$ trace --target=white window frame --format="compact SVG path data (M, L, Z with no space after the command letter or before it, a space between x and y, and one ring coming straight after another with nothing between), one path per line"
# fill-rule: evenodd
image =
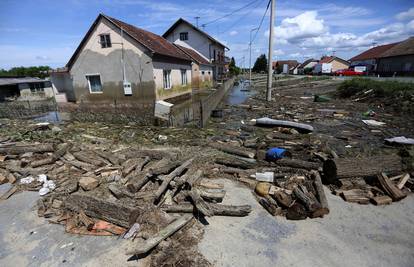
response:
M185 69L180 69L181 77L181 84L182 86L186 86L188 83L187 74L187 70Z
M94 73L90 74L85 74L85 76L87 80L90 94L102 94L103 92L103 86L101 77L100 73ZM91 86L89 78L89 76L99 76L100 81L101 85L101 91L93 91L91 90Z
M172 88L171 79L171 69L163 69L163 88L166 90L168 90ZM167 73L167 80L165 77L165 73Z

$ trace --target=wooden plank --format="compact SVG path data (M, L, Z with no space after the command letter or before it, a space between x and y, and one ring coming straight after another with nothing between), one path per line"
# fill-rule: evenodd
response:
M147 253L161 242L173 234L187 224L193 217L193 215L185 214L164 228L160 231L154 236L148 239L142 243L137 245L134 249L128 250L125 255L139 255Z
M385 173L380 173L377 177L380 183L383 188L387 193L393 200L393 201L397 201L402 199L406 197L406 194L404 193L395 185L389 179Z
M242 217L246 216L250 213L252 209L250 205L243 205L239 206L231 205L224 205L218 204L208 203L209 207L212 209L215 216L231 216ZM164 211L174 213L192 213L195 211L194 206L188 203L184 203L186 204L168 205L164 205L161 207Z
M387 205L392 203L392 199L388 196L375 196L377 197L373 197L372 199L375 205Z
M321 208L315 212L314 212L313 216L318 217L322 217L327 214L329 213L329 207L328 203L323 187L322 181L318 171L311 171L311 173L314 179L314 187L316 192L316 196L321 206Z
M407 173L403 175L400 179L397 184L397 188L401 190L404 186L406 182L410 179L410 175Z

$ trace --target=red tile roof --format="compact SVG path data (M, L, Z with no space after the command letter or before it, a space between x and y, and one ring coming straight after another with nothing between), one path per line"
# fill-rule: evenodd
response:
M176 46L189 56L193 60L197 63L199 64L206 65L211 65L211 63L199 54L199 53L192 49L188 48L185 47L177 44L173 44Z
M391 43L393 44L389 44L377 46L365 51L358 55L350 59L350 61L359 61L371 59L376 59L381 57L381 55L395 46L400 43Z

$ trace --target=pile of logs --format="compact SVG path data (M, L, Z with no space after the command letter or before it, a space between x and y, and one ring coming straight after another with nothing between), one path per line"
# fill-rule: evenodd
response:
M223 185L205 177L202 170L198 166L197 158L183 158L178 151L142 149L129 149L113 151L104 150L99 147L82 147L67 143L57 144L21 144L12 143L0 145L0 154L6 155L0 163L0 175L2 183L11 182L14 186L1 198L6 199L19 190L27 190L38 191L43 186L37 179L38 175L44 175L57 186L38 202L38 214L52 222L66 225L66 231L78 234L105 235L114 235L145 236L128 254L137 254L146 253L189 222L193 217L226 216L247 216L252 208L248 205L235 206L220 204L225 196L226 192ZM147 218L150 213L159 218L168 218L154 228L158 230L145 232L145 224L157 224L157 222ZM28 177L35 178L28 181Z

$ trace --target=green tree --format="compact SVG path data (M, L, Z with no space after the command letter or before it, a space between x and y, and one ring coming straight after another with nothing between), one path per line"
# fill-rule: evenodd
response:
M267 59L265 54L262 54L257 58L255 63L252 69L253 72L266 72L267 66Z
M241 71L239 67L236 66L236 63L234 57L232 57L229 64L229 71L230 75L239 75Z
M33 77L44 78L49 76L49 75L48 71L52 69L48 66L33 66L29 67L14 67L8 70L2 69L0 69L0 76L22 76Z

